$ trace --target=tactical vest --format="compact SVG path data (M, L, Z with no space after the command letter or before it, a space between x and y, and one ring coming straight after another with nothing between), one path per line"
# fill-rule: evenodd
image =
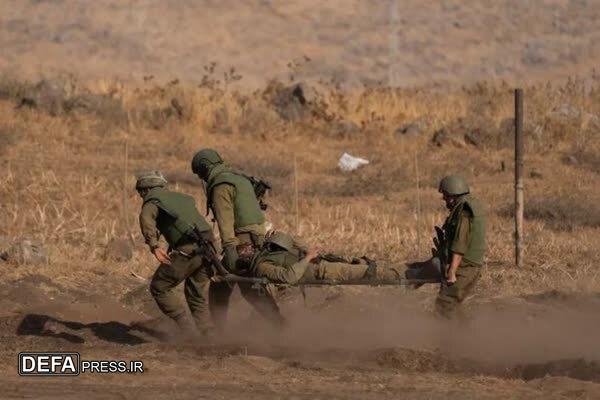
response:
M475 198L469 195L467 195L460 199L451 211L443 226L444 233L447 241L452 240L455 236L456 230L463 210L468 209L472 214L470 235L468 248L463 256L465 261L481 266L483 263L486 246L485 229L486 231L486 217L484 209L480 202Z
M295 253L286 250L276 251L270 251L264 248L256 254L253 258L251 264L251 271L255 273L256 267L264 262L269 262L277 266L285 268L289 268L293 265L299 262L301 258L299 252Z
M250 181L245 177L236 173L224 165L217 165L211 172L207 184L207 191L208 207L214 210L212 206L214 188L221 184L228 184L234 186L236 191L236 195L234 201L234 229L242 228L253 224L259 225L265 223L265 218L255 194L253 187Z
M155 203L159 209L159 214L157 220L157 228L171 247L175 247L186 234L196 226L200 232L210 231L211 227L196 209L194 199L190 196L183 194L169 191L163 188L152 188L144 198L144 203L151 202Z

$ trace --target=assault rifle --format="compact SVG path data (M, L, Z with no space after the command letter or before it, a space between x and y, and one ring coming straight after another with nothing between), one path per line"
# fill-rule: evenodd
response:
M194 226L190 226L190 230L188 231L188 235L196 242L200 249L200 254L208 261L212 268L214 276L226 276L230 274L228 270L223 266L212 241L204 235L199 231L198 227Z
M259 203L261 210L265 211L269 207L264 201L264 197L267 192L272 189L271 185L267 182L259 178L252 176L246 175L242 175L249 180L252 185L254 191L257 199Z

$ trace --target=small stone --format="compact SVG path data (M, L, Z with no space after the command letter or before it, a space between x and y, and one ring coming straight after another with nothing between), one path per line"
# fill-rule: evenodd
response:
M539 172L535 170L532 170L530 173L530 177L534 179L542 179L543 177L543 175Z
M18 264L45 264L49 263L49 259L47 251L43 244L37 240L33 240L25 239L9 244L7 238L3 238L0 250L0 259L6 261Z
M133 250L128 240L120 238L114 238L109 241L106 247L104 254L104 259L113 261L122 262L130 261L133 256Z
M301 104L312 103L316 102L318 95L315 89L305 83L301 82L291 87L292 92L290 93L299 100Z
M443 128L438 130L433 134L432 141L433 143L440 147L443 145L448 144L450 141L450 135L446 128Z
M277 111L281 118L287 121L299 121L310 115L308 107L317 103L318 97L317 91L312 87L304 83L298 83L279 90L274 100L274 104Z
M579 161L574 155L570 155L563 158L563 162L568 165L575 165L579 164Z
M469 132L464 135L464 139L465 143L472 145L476 147L480 145L478 135L479 132Z
M405 125L404 125L395 130L394 133L395 138L400 139L407 137L415 137L419 136L422 132L422 128L418 124L414 123L410 123Z
M8 261L8 250L12 247L12 243L8 237L4 236L0 236L0 260L4 261Z

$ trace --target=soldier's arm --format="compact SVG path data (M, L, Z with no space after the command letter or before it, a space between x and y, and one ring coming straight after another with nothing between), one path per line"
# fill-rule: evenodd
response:
M469 244L471 227L471 220L469 211L463 210L460 217L455 235L450 245L450 250L452 254L448 271L447 276L448 281L452 283L456 281L456 273L463 259L463 255L466 253Z
M215 187L212 193L212 205L214 217L217 221L222 244L223 248L232 245L237 246L239 243L235 235L234 224L235 220L234 209L235 187L228 184L222 184Z
M159 246L160 233L157 227L156 222L159 212L158 206L152 202L148 202L143 205L139 218L140 228L146 244L147 244L152 252Z
M271 262L263 262L257 266L257 275L260 277L265 277L274 283L296 284L303 276L310 263L310 259L306 257L288 268L281 267Z

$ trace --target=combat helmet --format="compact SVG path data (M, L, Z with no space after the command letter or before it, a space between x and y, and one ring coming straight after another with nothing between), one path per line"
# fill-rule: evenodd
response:
M145 171L139 174L138 174L135 187L138 191L145 189L148 189L156 187L163 187L167 185L167 181L160 171L153 170L151 171Z
M294 248L294 241L291 235L278 231L271 234L267 240L266 244L273 244L284 249L291 252Z
M461 176L457 175L450 175L446 176L440 181L438 191L452 196L457 196L469 193L470 191L469 187L467 183Z
M223 163L223 160L219 154L214 150L209 148L205 148L197 152L194 156L191 162L191 166L193 173L197 175L201 178L205 180L207 179L209 174L212 167L218 164Z

